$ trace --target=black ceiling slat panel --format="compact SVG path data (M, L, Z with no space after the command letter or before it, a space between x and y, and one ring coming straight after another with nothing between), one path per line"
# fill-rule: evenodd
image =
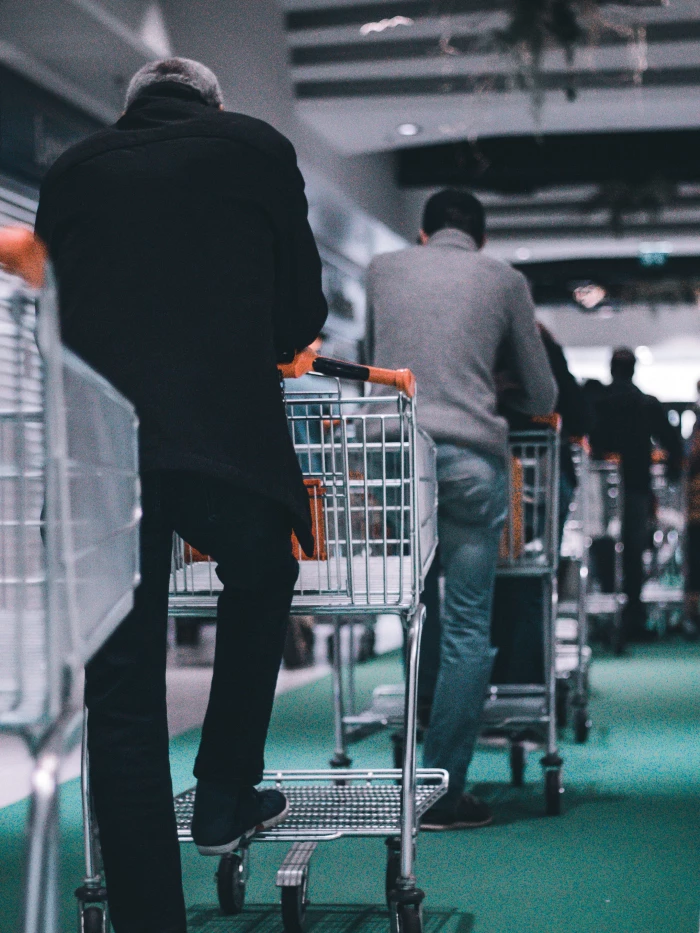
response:
M433 145L402 150L396 155L398 180L403 187L426 187L444 185L466 185L477 189L513 193L524 193L563 185L598 184L615 181L636 185L661 177L671 182L700 182L700 129L686 130L602 133L486 138L474 145L464 142Z
M324 28L358 25L396 16L404 16L416 19L431 16L450 15L475 12L479 13L492 12L508 6L510 0L387 0L383 3L365 4L339 7L331 6L320 9L301 10L289 12L285 18L287 30L291 32Z
M296 95L300 100L362 97L432 95L486 91L500 93L510 92L517 88L517 77L512 74L491 74L473 75L466 75L353 79L298 82L295 86ZM633 73L631 69L617 71L545 73L540 77L540 85L543 91L565 90L572 86L578 90L614 89L632 86ZM684 68L651 69L643 73L643 87L671 87L694 86L700 83L700 66Z
M294 66L303 66L341 63L370 62L444 56L440 38L401 38L380 40L367 37L364 41L358 42L297 47L292 49L291 60ZM647 43L652 44L661 42L700 41L700 20L692 22L650 24L647 28ZM493 33L480 34L456 35L450 37L450 46L460 54L470 54L503 52L504 46ZM601 36L598 45L608 47L628 44L628 39L612 31Z
M700 284L700 275L697 256L670 256L662 266L643 266L637 257L590 258L516 264L516 268L523 272L531 283L536 304L574 304L572 292L577 283L591 281L605 287L609 297L615 300L631 287L638 293L630 295L627 299L644 301L638 286L646 284L657 287L667 285L669 292L686 292L683 296L690 304L695 302L695 290Z

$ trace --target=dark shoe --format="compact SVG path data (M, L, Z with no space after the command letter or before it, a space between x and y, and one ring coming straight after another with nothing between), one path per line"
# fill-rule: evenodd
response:
M244 841L260 831L272 828L286 817L289 809L286 797L275 789L259 791L252 787L232 789L228 786L211 781L199 781L197 785L192 824L192 836L200 854L218 856L232 852Z
M440 808L440 803L436 804L425 813L421 820L421 830L440 831L485 827L493 822L493 816L489 807L485 802L470 794L463 794L454 806L447 808Z

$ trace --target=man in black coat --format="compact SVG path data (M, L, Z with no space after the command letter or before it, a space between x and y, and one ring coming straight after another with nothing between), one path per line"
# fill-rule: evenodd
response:
M617 453L621 456L624 487L623 541L623 565L624 589L627 599L623 614L625 640L635 642L651 640L653 636L646 628L646 613L641 597L644 579L643 552L648 546L650 518L652 513L651 466L654 441L667 453L667 473L669 481L677 482L680 476L682 461L682 444L680 434L671 426L661 403L654 397L643 393L633 382L636 358L632 349L622 347L615 350L611 360L611 385L601 388L594 401L595 413L595 429L591 436L594 454Z
M115 933L184 933L186 924L168 757L165 675L168 588L173 530L216 561L224 588L219 600L213 682L194 773L198 779L193 836L204 854L228 853L256 827L273 825L286 815L286 801L280 792L254 790L262 775L264 748L297 568L290 549L293 528L307 552L313 547L308 500L286 422L277 366L317 337L328 312L321 288L321 263L308 222L304 186L292 145L269 125L243 115L223 112L217 79L207 68L189 60L171 59L146 65L129 84L125 112L117 123L70 149L51 168L42 187L36 230L47 245L58 275L63 339L134 403L139 414L143 513L141 532L141 582L132 612L86 668L86 693L91 779Z

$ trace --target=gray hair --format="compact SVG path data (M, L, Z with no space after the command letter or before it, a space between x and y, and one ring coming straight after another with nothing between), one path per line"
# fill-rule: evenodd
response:
M125 101L125 109L129 108L134 101L148 88L161 82L171 82L185 85L199 92L208 105L218 107L223 104L223 95L217 78L209 68L199 62L184 58L173 57L154 61L143 66L132 78L127 89Z

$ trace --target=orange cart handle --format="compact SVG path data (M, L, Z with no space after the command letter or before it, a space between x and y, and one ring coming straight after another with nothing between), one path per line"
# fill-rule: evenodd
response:
M278 365L280 372L286 378L297 378L311 371L327 376L390 386L395 388L411 399L415 396L416 386L415 375L408 369L392 370L366 366L319 356L310 347L298 353L291 363Z
M0 230L0 266L10 273L22 277L31 287L40 288L44 285L44 270L47 257L47 251L40 239L29 230L21 227L5 227Z
M559 431L561 426L561 419L560 414L554 413L549 415L535 416L532 419L534 423L544 425L549 427L555 431Z
M583 435L579 436L570 436L569 440L571 444L579 446L582 450L588 454L592 453L591 452L591 448L589 440L587 436Z

